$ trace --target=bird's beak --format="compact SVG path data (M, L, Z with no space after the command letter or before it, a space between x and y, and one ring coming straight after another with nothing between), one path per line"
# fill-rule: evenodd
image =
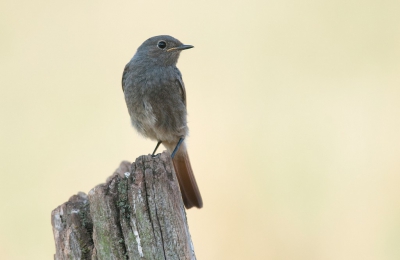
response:
M167 50L167 52L174 51L179 51L192 48L195 46L189 45L182 45L180 46L171 48Z

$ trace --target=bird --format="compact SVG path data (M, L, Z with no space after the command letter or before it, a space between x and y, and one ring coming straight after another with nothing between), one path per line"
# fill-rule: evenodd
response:
M176 67L181 51L193 48L195 46L182 44L178 39L168 35L160 35L149 38L140 45L134 55L124 68L122 79L122 89L124 93L126 103L133 127L143 136L158 142L152 154L154 156L160 144L164 145L171 155L172 160L177 177L185 207L189 209L193 207L202 208L203 202L190 162L185 139L188 134L187 117L187 104L185 87L180 70Z

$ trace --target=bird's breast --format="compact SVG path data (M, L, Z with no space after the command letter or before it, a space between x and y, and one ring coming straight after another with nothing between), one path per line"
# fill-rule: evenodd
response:
M184 136L187 132L186 119L186 108L183 102L182 98L176 78L176 72L173 68L169 69L163 68L152 68L154 69L144 71L142 70L131 71L131 74L127 76L124 92L126 101L133 126L142 134L153 139L162 140L172 139L176 135Z

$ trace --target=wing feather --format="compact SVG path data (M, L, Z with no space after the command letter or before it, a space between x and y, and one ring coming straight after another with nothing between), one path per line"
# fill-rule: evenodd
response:
M177 74L177 81L180 89L181 97L182 95L182 100L185 106L187 107L186 94L185 86L183 81L182 78L180 71L177 69L176 68Z
M122 80L121 84L122 82L122 89L124 93L125 82L127 77L128 67L129 63L127 64L126 65L123 72Z

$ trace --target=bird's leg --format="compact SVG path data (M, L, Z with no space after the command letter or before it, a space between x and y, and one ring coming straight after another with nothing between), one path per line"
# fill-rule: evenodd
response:
M159 146L162 142L163 141L158 141L158 142L152 154L152 157L156 157L154 155L156 152Z
M180 138L174 150L171 155L172 160L173 159L180 146L184 139L185 138Z

